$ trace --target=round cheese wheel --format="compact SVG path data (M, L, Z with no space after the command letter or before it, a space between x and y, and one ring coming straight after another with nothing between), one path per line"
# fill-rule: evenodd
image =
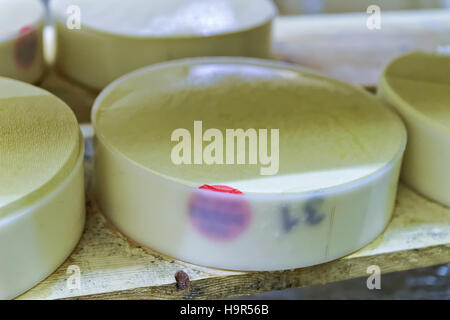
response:
M420 52L413 52L394 59L386 68L380 82L379 95L394 107L403 118L408 130L408 145L406 150L402 178L412 187L426 196L450 207L450 173L448 169L450 161L450 56L448 55Z
M44 25L45 9L41 1L37 0L0 0L0 76L9 77L28 82L36 82L41 76L44 69L44 62L42 50L42 32Z
M74 247L80 237L84 222L83 159L83 144L76 118L70 108L63 102L44 90L10 79L0 78L0 257L0 298L12 298L27 290L46 277L61 264Z
M371 240L383 230L392 212L400 164L406 141L406 132L400 119L383 104L370 94L346 84L309 73L285 64L261 60L238 58L203 58L167 63L137 71L118 80L102 92L95 104L92 116L98 142L97 163L97 186L100 204L105 213L119 229L137 241L175 257L199 264L223 268L253 270L283 269L310 265L334 259L357 249ZM218 187L217 191L238 190L229 194L216 192L204 185Z
M270 0L161 0L149 2L145 0L128 1L114 0L61 0L51 2L51 11L55 21L58 33L58 51L57 66L70 77L91 87L101 89L118 77L140 67L159 62L193 56L246 56L265 57L269 55L270 47L270 23L278 11Z

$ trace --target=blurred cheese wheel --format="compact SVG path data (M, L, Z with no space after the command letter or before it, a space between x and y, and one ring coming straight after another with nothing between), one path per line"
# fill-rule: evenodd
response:
M151 64L184 57L203 56L243 56L268 57L271 44L270 40L271 22L277 12L271 0L159 0L155 1L141 0L128 1L116 0L53 0L51 4L51 11L56 23L58 44L57 67L72 78L88 86L101 89L120 76L141 67ZM81 22L80 29L76 29L77 22Z
M406 124L408 132L408 144L405 155L405 160L402 178L411 186L422 194L450 207L450 56L421 52L413 52L400 57L390 63L385 70L379 86L379 95L393 106L403 118Z
M44 63L42 49L42 34L45 21L45 9L40 0L0 0L0 76L12 78L28 82L36 82L42 75L44 68Z
M83 150L83 142L75 116L67 105L46 91L21 82L0 77L0 269L0 299L12 298L26 291L45 278L59 266L72 251L79 239L84 225Z
M197 58L161 64L139 70L121 78L106 88L97 99L92 116L96 134L96 188L100 206L109 219L123 232L142 244L177 258L198 264L227 269L248 270L275 270L309 266L338 258L358 249L376 237L384 228L391 217L402 156L406 141L406 131L401 121L392 111L370 94L346 84L308 73L286 64L247 58ZM181 136L189 134L189 138L184 137L191 149L185 148L181 154L189 153L190 164L179 164L177 146ZM226 136L227 130L244 129L251 138L244 138L244 146L236 139L234 146ZM205 159L213 141L217 144L215 165ZM237 164L238 150L242 150L246 164ZM217 164L226 162L231 150L235 164ZM273 157L270 162L261 155ZM256 165L249 161L253 155Z

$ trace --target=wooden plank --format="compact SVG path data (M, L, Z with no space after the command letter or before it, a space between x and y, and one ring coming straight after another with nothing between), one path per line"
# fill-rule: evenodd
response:
M392 221L381 236L364 248L344 258L317 266L287 271L271 272L232 272L195 266L160 254L131 242L109 225L97 208L90 192L88 192L86 230L76 250L58 270L37 286L23 295L18 299L68 299L72 298L119 299L160 299L187 298L191 299L222 298L325 283L366 276L367 266L378 265L384 273L441 264L450 262L450 209L422 197L404 185L400 185L396 208ZM401 13L383 16L383 31L375 35L364 29L366 15L346 15L287 18L279 18L275 24L275 40L274 51L279 59L300 63L329 75L359 84L374 85L385 62L395 55L414 48L433 49L439 44L450 43L450 26L449 11L430 11L417 15ZM78 86L54 71L50 71L40 85L62 98L74 109L80 122L89 122L90 107L98 93ZM78 266L81 271L81 285L79 289L70 289L67 285L69 266ZM186 271L191 281L190 287L178 291L174 275L179 270ZM89 186L92 173L91 156L86 159L86 178ZM89 125L82 125L83 133L93 134ZM87 154L92 155L92 146L87 139Z

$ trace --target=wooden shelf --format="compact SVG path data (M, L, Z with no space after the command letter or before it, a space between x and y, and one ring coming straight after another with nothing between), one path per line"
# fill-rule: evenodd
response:
M325 283L367 276L367 267L378 264L382 273L386 273L442 264L450 262L450 209L428 200L401 184L393 218L385 232L374 241L360 250L344 258L317 266L287 271L269 272L234 272L205 268L178 261L131 243L104 220L88 190L86 230L77 248L64 264L43 282L18 298L23 299L69 299L73 298L118 299L172 299L187 298L191 299L222 298ZM329 75L361 85L374 86L385 63L394 56L413 49L434 50L438 45L450 44L450 10L430 11L418 13L387 13L382 15L382 30L369 31L365 26L367 15L359 14L279 18L275 24L274 54L278 59L298 63ZM50 71L40 85L65 100L74 110L80 122L88 122L91 107L97 93L76 85L54 71ZM68 289L68 266L77 265L81 271L81 289ZM189 276L191 283L185 290L177 289L175 273L180 270L185 271ZM91 140L87 137L86 173L88 189L92 175ZM91 131L89 125L83 125L88 136Z

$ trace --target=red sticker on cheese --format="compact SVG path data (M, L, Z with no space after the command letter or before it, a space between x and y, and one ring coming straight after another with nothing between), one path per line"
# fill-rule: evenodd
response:
M204 185L200 187L199 188L199 189L208 190L218 192L234 194L242 194L242 192L237 189L232 188L232 187L221 185Z
M14 48L14 57L16 62L19 67L26 69L32 66L38 49L38 35L35 29L29 26L21 28L19 37L16 41Z
M239 190L226 186L214 186L204 185L198 189L214 191L210 193L204 192L196 192L189 201L189 211L190 219L194 227L203 235L211 239L218 241L230 241L235 239L242 234L249 226L251 219L250 205L244 198ZM236 194L236 196L224 197L216 193L225 193Z

